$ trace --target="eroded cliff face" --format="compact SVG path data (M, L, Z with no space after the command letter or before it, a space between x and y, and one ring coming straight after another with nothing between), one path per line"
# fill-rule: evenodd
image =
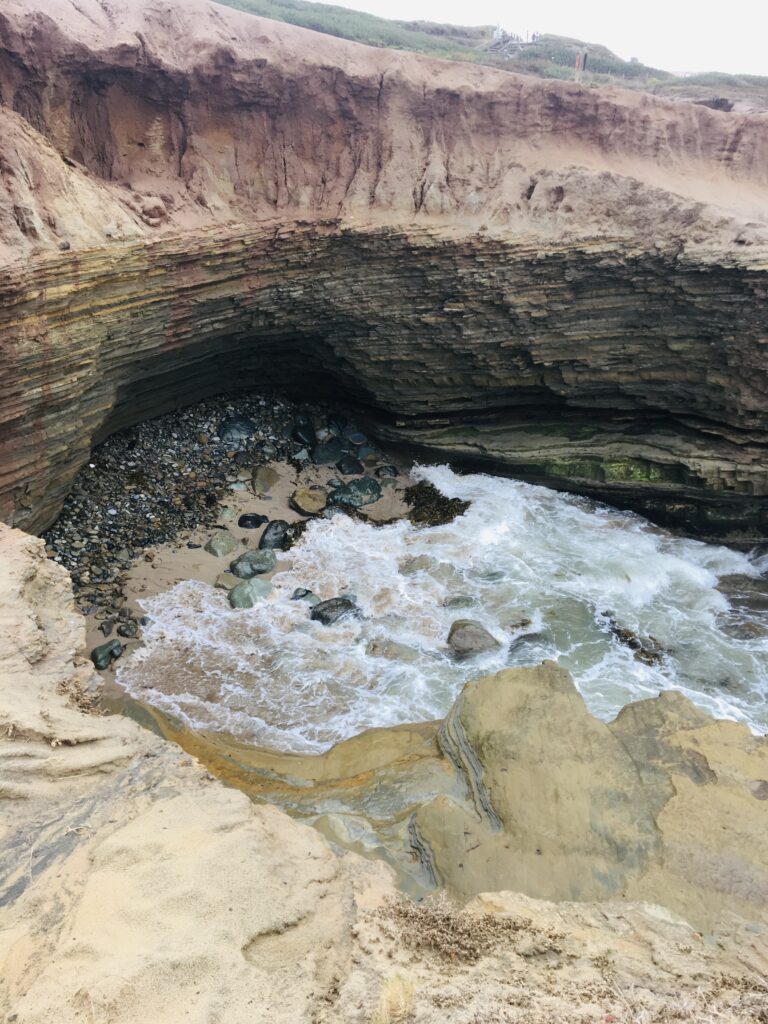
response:
M404 904L379 848L343 852L345 814L327 814L316 830L219 782L191 757L125 718L86 714L94 673L79 654L84 630L65 570L46 558L43 542L0 524L0 907L0 1006L19 1024L74 1024L88 1018L123 1024L214 1017L228 1024L329 1024L394 1019L404 1006L423 1024L471 1024L479 1018L531 1022L639 1019L754 1022L765 1005L766 879L768 875L766 742L733 723L713 722L675 694L629 706L610 727L590 718L566 674L552 665L509 671L467 685L441 734L442 757L426 726L363 733L320 758L295 758L284 780L276 757L270 785L293 787L306 802L322 794L339 808L358 790L372 813L390 786L406 801L418 778L429 777L411 832L443 880L464 896L484 890L464 907ZM524 892L485 890L501 884Z
M297 393L340 392L389 426L391 436L520 475L603 496L699 533L760 535L766 528L765 418L768 263L768 119L661 102L644 95L587 89L367 48L243 15L198 0L182 5L145 0L127 4L11 1L0 15L0 218L3 382L0 515L33 531L48 525L93 442L118 426L231 385L278 385Z

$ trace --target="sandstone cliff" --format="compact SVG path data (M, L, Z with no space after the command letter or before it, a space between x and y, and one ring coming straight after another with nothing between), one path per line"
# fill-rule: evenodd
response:
M600 892L607 861L623 857L630 875L636 872L632 841L611 849L628 807L621 788L641 805L657 809L659 831L644 810L637 817L642 846L653 856L663 834L671 864L657 858L650 885L629 895L664 897L664 873L690 868L681 895L693 917L708 916L707 935L668 908L681 901L670 888L659 905L627 901L553 903L508 891L485 893L460 910L443 902L418 908L397 898L392 872L381 862L332 848L318 832L219 783L188 755L124 718L95 717L83 711L93 679L77 658L83 631L64 570L46 559L42 542L0 526L0 604L4 617L0 640L0 905L0 1007L16 1024L138 1024L216 1019L224 1024L340 1024L413 1020L425 1024L469 1024L480 1019L536 1024L599 1021L759 1021L766 1002L765 787L744 791L744 778L766 760L765 744L740 729L655 700L628 708L610 730L579 715L572 686L550 669L519 672L469 685L446 727L454 738L461 727L487 762L486 786L511 844L546 847L537 875L567 888L581 874L587 900ZM474 814L466 805L464 835L443 836L439 865L455 878L479 878L476 844L487 859L486 878L524 880L483 810ZM546 681L574 722L562 752L529 743L549 694ZM491 727L479 710L495 685L521 712L506 731ZM561 814L575 861L554 861L546 813ZM359 758L385 763L387 746L374 735L353 740ZM329 778L351 762L338 748L324 760ZM546 788L563 784L561 803L536 804ZM594 815L592 849L587 852L578 823ZM649 753L648 767L631 778L625 766ZM604 777L608 747L616 778ZM418 828L429 832L429 807ZM728 851L743 840L742 858ZM501 754L513 772L505 780Z
M768 116L730 114L621 91L590 89L350 44L206 3L157 0L7 0L0 15L0 328L3 392L0 408L0 514L33 531L49 524L91 444L117 426L234 383L341 392L399 428L395 436L535 479L601 495L703 534L761 535L766 525L765 453Z

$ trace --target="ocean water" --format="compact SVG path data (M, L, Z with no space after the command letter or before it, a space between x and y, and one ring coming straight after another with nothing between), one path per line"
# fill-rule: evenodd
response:
M471 501L469 510L446 527L416 528L406 522L377 528L343 515L312 521L298 545L284 555L270 596L252 610L231 610L224 592L192 580L144 602L149 619L143 647L119 665L118 682L133 696L176 716L191 728L227 731L242 740L283 751L318 752L365 729L443 717L466 680L508 666L535 664L548 656L568 668L592 713L608 721L625 703L677 688L714 716L740 720L760 732L768 731L768 615L761 597L762 560L726 548L673 537L636 516L542 488L487 475L458 475L446 466L419 467L413 475L431 482L445 495ZM455 661L445 643L452 622L460 617L478 620L502 643L498 649L466 661ZM364 615L329 627L310 620L308 604L290 599L295 587L307 587L323 599L353 593ZM655 641L663 653L658 664L645 664L615 634L615 627ZM389 658L369 653L393 643L407 647Z

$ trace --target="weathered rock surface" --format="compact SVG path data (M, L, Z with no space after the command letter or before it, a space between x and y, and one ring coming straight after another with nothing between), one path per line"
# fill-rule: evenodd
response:
M272 799L304 816L319 815L319 828L330 813L343 825L325 833L339 843L339 828L348 830L350 849L384 858L394 868L407 891L424 892L437 882L465 898L504 887L538 899L575 901L634 899L658 904L690 921L701 932L719 932L732 914L749 921L768 950L768 780L768 740L733 722L712 720L676 691L628 706L608 725L590 715L568 674L550 661L538 667L508 670L468 683L442 726L426 724L366 732L317 757L256 753L238 745L231 749L197 737L188 746L218 773L260 800ZM365 845L356 834L360 820L373 824L372 839Z
M706 937L664 907L621 901L553 904L508 891L483 894L461 911L442 904L418 908L396 901L391 872L383 863L334 852L320 833L215 781L191 757L125 718L85 714L94 675L82 656L83 630L64 569L45 559L43 542L0 526L0 610L0 906L0 1005L8 1019L24 1024L79 1024L85 1019L122 1024L155 1021L171 1024L213 1016L224 1024L329 1024L394 1019L404 1005L423 1024L470 1024L479 1018L540 1024L632 1019L719 1020L754 1024L765 1005L766 930L757 898L746 919L739 916L764 865L764 846L754 840L767 805L758 786L743 794L743 779L764 771L753 759L762 742L729 723L714 723L674 697L630 706L610 728L630 756L643 766L629 784L624 773L616 780L657 807L673 875L695 844L696 858L682 894L697 895L699 881L717 876L718 932ZM432 728L419 726L366 733L314 760L314 771L340 794L368 778L376 787L394 761L433 765L432 781L455 777L454 764L438 757ZM469 688L456 713L477 743L489 721ZM568 836L580 838L572 822L589 807L585 798L561 807ZM550 670L516 673L534 708L531 683L544 684ZM740 842L740 855L725 863L711 852ZM581 724L576 706L566 701L568 713L577 712L567 752L575 749ZM494 774L489 791L495 801L512 790ZM713 833L702 831L701 802L708 802ZM539 692L545 702L568 691L561 684ZM308 759L296 758L293 767L300 780ZM588 779L598 795L609 782ZM507 679L489 681L508 690Z
M403 437L564 487L595 493L699 533L759 535L766 528L766 332L768 161L766 115L737 115L615 90L590 89L358 46L197 1L171 5L155 0L104 6L95 0L7 0L0 15L0 256L0 328L5 395L0 414L0 516L34 530L49 524L92 443L122 425L230 386L279 385L300 393L335 392L400 422Z
M622 896L661 904L709 929L721 918L724 909L760 919L768 942L768 804L756 798L755 787L768 773L768 741L731 722L714 721L675 691L627 707L608 725L589 715L567 672L547 661L540 668L508 670L467 684L440 731L440 744L466 777L470 800L440 797L416 811L415 828L438 876L455 890L469 894L505 886L548 899L588 900Z

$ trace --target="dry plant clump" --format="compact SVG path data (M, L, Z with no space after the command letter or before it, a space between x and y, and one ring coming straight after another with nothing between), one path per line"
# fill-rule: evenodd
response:
M688 993L658 1002L644 994L626 993L615 989L621 1004L611 1013L606 1015L605 1020L617 1024L717 1024L768 1024L768 988L761 985L749 989L739 984L728 992L712 990Z
M57 692L67 697L72 705L84 714L97 715L103 715L104 711L101 705L100 693L87 691L75 680L66 680L59 683L57 687Z
M443 891L417 903L402 895L389 898L379 912L379 919L395 924L400 941L408 948L433 952L447 959L473 963L492 952L501 943L530 928L532 922L527 918L515 918L488 913L476 914L461 909Z
M371 1020L371 1024L405 1024L412 1019L412 1013L415 985L413 980L399 973L390 977L385 981L381 991L377 1008Z

